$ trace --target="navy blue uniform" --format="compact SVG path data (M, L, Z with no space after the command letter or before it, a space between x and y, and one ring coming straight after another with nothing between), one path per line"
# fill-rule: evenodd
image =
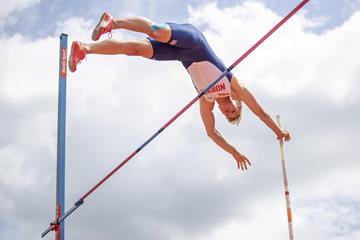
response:
M200 91L204 89L221 74L221 72L225 71L226 67L223 62L219 59L210 46L205 37L196 27L190 24L185 24L167 23L171 29L171 38L167 43L163 43L150 38L148 38L153 48L153 54L152 59L161 61L176 60L180 61L190 74L194 84L198 91ZM228 73L226 77L228 81L224 82L225 81L220 82L209 91L213 96L206 99L213 102L215 98L230 96L230 87L229 82L232 76L232 73Z

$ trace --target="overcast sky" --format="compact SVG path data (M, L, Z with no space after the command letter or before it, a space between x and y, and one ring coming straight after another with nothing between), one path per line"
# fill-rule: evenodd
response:
M0 240L39 239L41 233L55 217L56 137L59 35L63 32L69 34L69 46L73 40L91 41L91 32L103 11L109 11L115 16L143 15L158 22L191 22L201 29L220 58L228 66L301 1L296 0L226 1L195 0L157 1L94 1L0 0ZM293 140L285 146L293 213L295 238L300 240L360 240L360 163L358 155L360 131L360 0L312 0L296 15L233 71L237 76L253 93L270 115L280 114L284 127L292 133ZM220 149L206 136L197 104L190 109L97 191L86 200L85 204L66 220L66 239L199 240L232 240L287 239L287 222L278 143L274 134L245 107L243 122L237 127L232 126L215 110L217 127L227 140L252 161L252 167L246 172L239 171L232 157ZM66 180L66 209L70 208L85 192L141 144L196 95L191 80L179 62L159 62L128 56L88 56L74 74L68 73ZM117 31L112 38L128 39L143 38L141 34ZM53 232L45 238L54 239Z

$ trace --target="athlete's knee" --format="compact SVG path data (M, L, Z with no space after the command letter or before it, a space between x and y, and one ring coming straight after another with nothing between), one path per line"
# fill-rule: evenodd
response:
M171 34L171 29L169 25L164 23L162 24L152 23L150 27L150 31L148 35L152 38L158 41L163 42L167 42L170 40Z
M136 43L131 42L127 42L129 43L124 44L124 49L125 49L124 53L129 56L137 56L141 55L141 52L140 52L138 47Z
M152 49L151 45L148 41L144 40L145 41L135 41L127 42L125 47L126 49L125 54L129 56L140 56L144 57L149 58L152 56Z

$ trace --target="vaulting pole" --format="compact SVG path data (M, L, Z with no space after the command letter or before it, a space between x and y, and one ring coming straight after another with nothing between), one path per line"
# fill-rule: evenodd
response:
M288 186L288 181L286 163L285 158L284 139L279 139L280 151L281 161L282 171L284 186L285 196L287 212L288 224L289 238L290 240L294 240L293 228L292 221L292 212L290 204L290 194ZM280 117L278 114L276 117L277 123L280 129L281 129L281 126Z
M53 230L54 227L64 221L64 219L74 212L77 208L83 204L85 199L90 195L116 172L121 168L131 159L162 132L165 129L171 124L188 109L196 102L207 92L221 80L221 79L241 62L263 42L271 35L280 27L291 17L303 7L309 0L304 0L287 15L266 34L228 68L215 80L205 89L202 91L192 100L176 114L147 140L124 160L94 186L78 200L75 202L74 206L70 209L61 217L54 220L50 225L41 235L42 238L48 233Z

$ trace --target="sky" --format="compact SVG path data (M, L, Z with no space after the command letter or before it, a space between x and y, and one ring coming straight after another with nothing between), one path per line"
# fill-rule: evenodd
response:
M300 2L295 0L223 1L198 0L170 1L93 1L0 0L0 127L0 240L38 239L54 218L55 205L56 151L59 36L62 32L69 34L69 46L74 39L89 42L92 30L104 10L118 17L137 15L145 16L157 22L191 22L202 30L216 53L228 66ZM340 240L360 240L360 163L358 155L360 131L359 123L360 119L360 0L311 0L299 13L292 18L233 71L239 79L254 95L271 116L281 115L283 127L291 132L293 140L285 145L291 202L293 213L295 239ZM278 142L273 132L269 129L244 106L244 119L239 126L232 126L215 110L217 128L231 144L250 159L252 165L246 172L239 171L234 160L207 137L199 113L199 106L195 104L98 190L91 195L81 207L66 220L66 239L229 240L288 239L287 221ZM81 63L76 73L68 72L67 87L66 210L86 192L165 123L196 95L189 76L179 62L159 62L135 57L90 55ZM113 38L126 39L142 39L143 35L120 30L113 33ZM53 232L44 239L54 239Z

